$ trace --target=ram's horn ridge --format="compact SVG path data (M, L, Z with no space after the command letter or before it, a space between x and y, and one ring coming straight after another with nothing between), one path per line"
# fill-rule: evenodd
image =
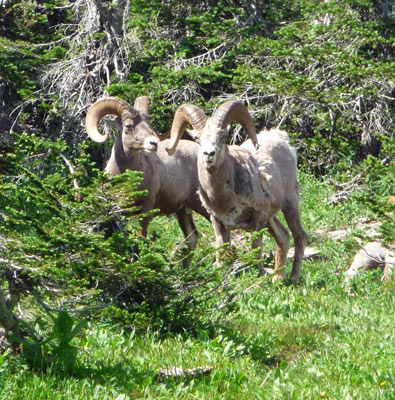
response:
M141 96L137 98L136 99L134 103L134 108L148 116L150 115L150 100L148 96Z
M98 143L103 143L108 140L108 135L100 133L98 129L98 125L101 119L105 116L111 114L121 117L123 113L127 111L131 114L137 114L137 110L134 109L125 101L116 97L110 97L108 98L99 100L90 107L87 113L86 120L86 128L88 136L94 141Z
M213 123L218 126L222 129L226 129L231 122L235 121L242 125L246 131L247 134L254 144L256 148L258 147L257 136L255 125L246 106L242 102L238 101L228 101L220 106L214 113L212 117Z
M194 130L199 131L204 128L207 117L203 110L198 107L191 104L184 104L178 108L173 119L173 122L170 135L170 146L165 149L169 155L173 155L180 139L185 131L186 127L190 124Z

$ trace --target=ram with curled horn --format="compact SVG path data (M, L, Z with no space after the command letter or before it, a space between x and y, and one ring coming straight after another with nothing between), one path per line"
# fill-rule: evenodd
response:
M149 98L145 96L136 99L133 107L125 101L115 97L111 97L99 100L89 108L86 118L86 129L89 136L94 142L103 143L109 138L99 132L99 123L101 119L110 114L118 117L111 123L119 129L105 171L112 177L129 170L142 171L142 180L139 189L148 191L147 195L141 201L142 213L154 209L159 209L161 214L175 214L186 239L186 243L190 250L195 250L198 239L198 232L192 216L192 210L209 219L208 213L203 206L197 193L198 185L197 162L197 155L199 147L195 142L188 140L181 140L174 157L170 157L165 150L169 145L170 139L160 141L150 124L149 117ZM145 217L142 222L142 230L144 237L147 233L147 227L152 217Z
M282 211L295 243L295 252L291 275L291 280L298 280L301 272L301 266L307 239L307 234L302 224L299 206L299 185L297 175L296 152L290 145L288 135L278 129L256 133L254 123L246 107L240 101L230 101L221 105L209 119L202 110L190 104L180 106L174 116L171 134L171 142L167 149L169 155L174 154L184 130L189 124L193 127L192 135L200 146L198 157L199 195L210 215L216 238L216 247L231 241L230 230L235 229L244 229L259 232L266 227L276 242L275 270L273 280L286 278L285 268L290 242L290 235L288 230L278 217L278 212ZM229 126L233 121L241 124L249 137L241 146L227 145ZM252 246L261 248L259 258L262 258L262 235L259 235ZM267 272L260 261L259 268L261 273ZM217 253L217 263L221 261Z

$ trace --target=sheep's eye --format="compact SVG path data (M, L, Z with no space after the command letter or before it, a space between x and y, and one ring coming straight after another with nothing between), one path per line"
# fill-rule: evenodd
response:
M133 124L127 124L126 126L125 124L125 129L129 131L133 129Z

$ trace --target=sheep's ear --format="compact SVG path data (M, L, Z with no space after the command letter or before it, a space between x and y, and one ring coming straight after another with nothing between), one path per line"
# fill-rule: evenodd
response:
M192 129L186 129L187 134L195 141L198 143L200 143L200 131Z
M114 119L106 118L104 118L103 121L110 127L118 130L122 130L122 123L121 118L118 117Z

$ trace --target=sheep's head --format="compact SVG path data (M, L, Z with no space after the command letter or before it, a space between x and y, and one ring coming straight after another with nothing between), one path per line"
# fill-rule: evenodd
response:
M205 126L201 131L194 130L190 132L191 135L200 145L199 155L203 163L206 168L214 167L221 164L225 156L225 151L227 143L227 139L229 134L229 127L222 127L217 124L213 117L212 117L207 119Z
M116 97L110 97L110 98L99 100L89 108L86 118L86 129L88 134L91 139L98 143L103 143L108 139L108 135L99 133L98 126L101 119L107 115L112 114L117 116L117 127L121 130L123 151L127 156L131 151L142 150L153 152L157 150L159 139L149 123L149 101L148 97L140 97L136 99L134 107L131 106L126 102Z
M232 121L238 122L242 125L253 142L257 147L257 140L255 127L247 108L240 101L228 101L220 106L209 119L202 110L195 106L188 104L182 106L178 108L174 117L171 133L171 143L167 151L169 155L173 154L182 135L189 123L193 128L191 135L200 145L200 149L199 156L205 167L209 168L217 166L221 164L224 157L229 130L229 126Z

